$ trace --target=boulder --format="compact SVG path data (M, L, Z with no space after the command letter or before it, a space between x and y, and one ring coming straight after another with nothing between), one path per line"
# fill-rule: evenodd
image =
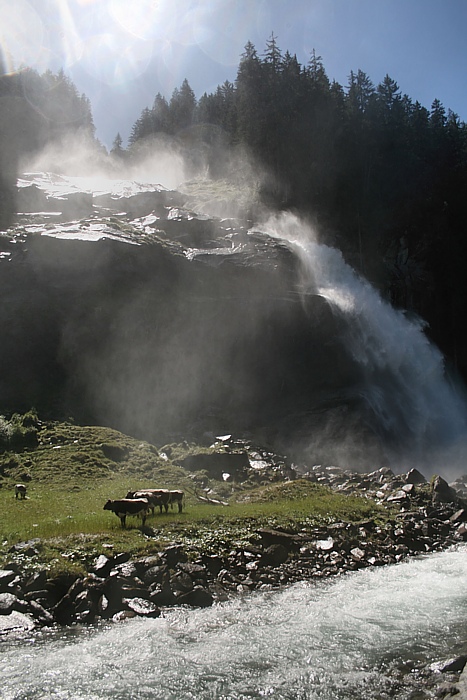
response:
M170 569L174 569L176 565L182 562L186 562L188 558L186 553L182 545L173 545L166 548L161 555L160 560Z
M16 572L8 569L6 570L0 570L0 592L8 592L8 585L16 578L17 574Z
M36 591L44 590L47 582L47 573L44 569L31 575L26 581L24 585L24 592Z
M155 605L163 607L178 604L178 600L168 582L164 582L161 584L156 584L150 588L150 599Z
M149 586L154 583L162 583L164 576L168 570L167 566L161 566L157 565L151 567L146 570L143 576L143 580L145 584Z
M28 605L28 609L31 614L40 624L45 625L52 625L54 622L54 616L45 608L35 600L31 600Z
M177 604L182 604L191 606L196 607L210 607L213 603L213 596L204 588L200 586L195 586L192 590L185 593L177 598Z
M91 569L92 572L101 577L104 578L108 576L114 565L114 560L109 558L104 555L100 555L95 561Z
M289 552L287 547L282 544L273 544L265 549L261 557L261 565L266 566L277 567L286 562L289 556Z
M421 472L414 468L413 467L405 476L405 481L409 484L414 484L414 485L426 483L426 479Z
M73 622L74 608L73 604L74 602L74 598L67 594L61 598L61 599L52 609L52 613L55 621L61 625L69 625Z
M7 634L13 632L18 632L31 631L35 626L34 622L31 617L20 612L13 611L8 614L0 614L0 635Z
M467 510L463 508L462 508L458 510L450 517L450 522L453 523L466 522L467 520Z
M153 601L142 598L135 597L133 598L124 598L122 602L127 608L135 613L140 616L151 617L156 617L160 616L161 612L159 608Z
M436 475L433 480L432 485L432 499L434 504L445 503L457 503L459 499L457 494L455 490L440 476Z
M0 615L9 615L17 606L19 601L17 597L11 593L6 592L4 593L0 593Z
M408 494L403 490L401 489L391 494L386 498L386 502L391 503L402 503L406 502L408 498Z
M217 555L203 555L202 560L208 571L212 576L217 577L224 566L223 560Z
M280 544L287 549L287 551L298 548L302 542L302 538L295 533L285 532L281 530L266 528L260 528L257 532L261 539L261 542L263 546L267 547L274 544Z
M172 590L177 591L186 592L192 590L194 585L191 576L186 573L182 571L178 571L170 578L170 583Z
M358 547L357 547L350 549L350 553L353 559L357 561L361 561L364 560L365 556L365 551Z
M435 662L430 665L430 670L442 673L451 672L457 672L462 671L466 665L467 661L467 655L462 655L442 661Z

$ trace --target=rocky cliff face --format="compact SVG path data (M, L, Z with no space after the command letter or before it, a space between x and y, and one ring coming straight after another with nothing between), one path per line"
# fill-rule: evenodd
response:
M297 288L297 260L287 245L232 220L212 219L184 210L185 197L161 187L127 182L95 182L31 172L19 181L17 224L0 235L0 280L2 328L0 394L1 411L36 408L49 414L111 425L126 432L158 442L207 431L261 431L268 438L283 438L309 431L310 414L319 422L323 411L335 406L347 413L356 370L338 339L336 320L321 297L310 295L305 303Z

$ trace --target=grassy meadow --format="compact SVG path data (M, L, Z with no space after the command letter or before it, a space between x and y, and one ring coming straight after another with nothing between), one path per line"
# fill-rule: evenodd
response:
M379 516L377 506L367 499L336 494L326 487L303 480L260 485L243 483L236 485L210 480L206 474L190 474L172 461L198 448L187 444L166 446L160 449L107 428L60 423L42 423L36 420L34 441L29 434L26 447L19 444L16 450L6 449L0 456L0 567L11 555L8 550L15 545L33 540L41 564L57 570L83 567L99 554L115 551L130 551L134 555L150 553L174 541L221 553L250 540L259 527L289 527L295 530L338 520L357 521ZM144 530L139 519L128 517L126 529L122 529L119 518L112 512L102 510L106 500L125 497L127 491L145 487L181 489L185 492L184 510L180 514L177 509L148 516ZM15 499L14 485L19 482L28 483L27 499ZM199 500L208 492L223 503L214 504Z

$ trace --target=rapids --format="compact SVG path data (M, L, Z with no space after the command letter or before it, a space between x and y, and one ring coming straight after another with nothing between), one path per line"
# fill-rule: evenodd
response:
M444 552L416 558L394 566L362 570L326 582L297 584L278 591L268 591L237 597L208 609L170 609L154 620L137 619L85 628L51 630L0 641L1 700L104 700L154 699L247 700L269 697L278 700L343 699L412 698L415 687L424 683L419 671L433 663L467 651L467 545ZM430 691L417 697L435 697Z

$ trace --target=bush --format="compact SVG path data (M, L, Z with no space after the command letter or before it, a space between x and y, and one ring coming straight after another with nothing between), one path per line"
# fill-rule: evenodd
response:
M4 416L0 416L0 450L4 451L8 449L10 442L12 432L12 428L11 424Z
M38 445L37 435L37 431L39 424L37 413L34 409L23 415L17 414L13 414L9 421L4 416L0 416L0 450L4 451L8 449L19 450L28 447L34 447Z

